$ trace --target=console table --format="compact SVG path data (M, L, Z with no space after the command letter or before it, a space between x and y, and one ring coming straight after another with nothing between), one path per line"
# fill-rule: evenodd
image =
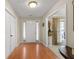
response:
M59 49L60 54L66 59L74 59L74 55L72 53L72 48L71 48L67 46L61 46Z

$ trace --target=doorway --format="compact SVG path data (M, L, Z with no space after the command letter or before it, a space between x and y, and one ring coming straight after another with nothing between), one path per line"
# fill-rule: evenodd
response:
M63 18L58 17L54 17L48 20L48 42L49 46L56 45L66 45L65 30L65 19Z

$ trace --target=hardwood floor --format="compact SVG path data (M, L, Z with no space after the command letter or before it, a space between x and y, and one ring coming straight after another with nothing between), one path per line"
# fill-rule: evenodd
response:
M12 54L7 58L9 59L59 59L50 49L46 48L43 44L39 43L24 43L20 44L17 48L16 47Z

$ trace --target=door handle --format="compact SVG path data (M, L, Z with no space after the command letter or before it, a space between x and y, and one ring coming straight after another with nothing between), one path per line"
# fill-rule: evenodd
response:
M13 35L10 35L10 37L13 37Z

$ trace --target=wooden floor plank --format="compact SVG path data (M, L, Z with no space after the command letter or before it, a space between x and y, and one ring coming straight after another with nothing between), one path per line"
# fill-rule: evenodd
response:
M8 59L59 59L50 49L46 48L43 44L37 43L23 43L21 44L16 48L15 49L9 57Z

